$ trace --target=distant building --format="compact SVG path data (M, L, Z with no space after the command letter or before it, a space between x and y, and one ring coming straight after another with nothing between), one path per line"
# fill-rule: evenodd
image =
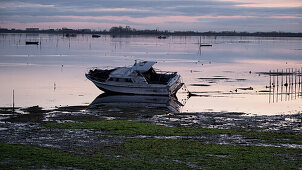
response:
M26 28L26 31L39 31L39 28Z

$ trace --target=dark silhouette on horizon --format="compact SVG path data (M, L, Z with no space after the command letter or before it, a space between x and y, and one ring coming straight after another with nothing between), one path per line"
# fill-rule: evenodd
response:
M103 30L98 31L89 29L71 29L67 28L57 29L47 29L31 28L27 28L24 30L18 29L14 29L0 28L0 33L42 33L70 35L71 34L98 34L111 35L114 37L118 36L137 35L145 35L156 36L160 35L171 36L248 36L271 37L302 37L302 32L298 33L286 32L279 32L275 31L269 32L247 32L225 31L218 32L214 31L201 32L193 31L170 31L166 30L162 31L155 29L151 30L147 29L143 30L139 30L128 26L124 27L121 26L117 27L111 27L109 31Z

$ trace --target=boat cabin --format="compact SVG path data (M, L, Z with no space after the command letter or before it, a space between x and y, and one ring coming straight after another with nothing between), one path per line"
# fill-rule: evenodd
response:
M170 72L156 71L152 66L157 63L153 61L144 61L140 62L135 62L134 66L128 67L121 67L113 69L108 70L104 70L98 69L88 71L92 78L98 81L110 83L125 83L146 84L162 84L167 85L171 78L173 78L176 74L176 72Z

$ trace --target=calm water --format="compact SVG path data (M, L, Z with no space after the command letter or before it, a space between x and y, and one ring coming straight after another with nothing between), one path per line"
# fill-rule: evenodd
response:
M242 112L260 115L283 114L294 114L302 111L302 85L298 83L302 78L298 76L271 77L267 75L259 74L257 72L279 71L291 68L302 70L302 38L271 38L249 37L201 37L201 42L212 44L212 47L199 47L200 37L176 37L172 36L165 39L158 39L152 36L146 37L141 36L117 37L103 36L99 38L91 38L91 35L79 35L70 38L59 35L37 34L0 34L0 70L1 90L0 106L12 106L12 91L15 90L15 105L23 107L37 105L47 108L70 105L85 105L89 104L102 93L89 81L85 78L84 74L89 67L122 66L132 65L135 59L148 60L154 60L158 62L155 67L162 70L171 71L179 71L188 89L196 95L187 99L183 89L177 95L179 101L185 105L178 109L182 112ZM115 103L119 104L119 97L101 97L96 100L103 102L112 99ZM39 41L42 45L25 45L25 41ZM269 92L270 81L280 84ZM279 85L291 80L295 85L283 87ZM131 102L137 102L135 98L127 103ZM164 102L166 99L158 99Z

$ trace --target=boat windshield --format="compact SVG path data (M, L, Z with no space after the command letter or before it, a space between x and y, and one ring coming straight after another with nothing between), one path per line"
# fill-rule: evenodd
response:
M168 82L169 82L171 78L175 77L176 73L177 72L171 72L155 71L152 67L146 72L142 73L142 76L146 79L149 84L168 84Z

